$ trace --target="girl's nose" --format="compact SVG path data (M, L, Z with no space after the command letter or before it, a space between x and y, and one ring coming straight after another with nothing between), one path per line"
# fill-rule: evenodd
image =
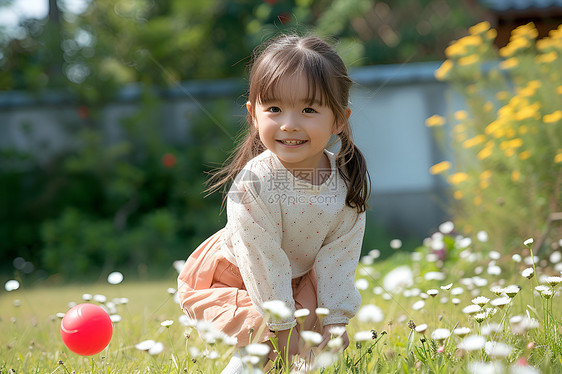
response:
M290 114L286 114L288 115L284 116L282 124L280 128L283 131L298 131L299 126L298 125L298 120L297 116Z

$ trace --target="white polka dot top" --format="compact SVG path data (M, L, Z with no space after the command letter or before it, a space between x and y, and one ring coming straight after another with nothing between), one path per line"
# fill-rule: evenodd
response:
M330 161L331 171L321 184L314 185L298 177L311 170L296 170L290 173L272 152L267 150L249 162L239 174L229 192L227 203L227 223L224 235L225 239L221 248L225 257L239 268L246 287L255 306L263 314L262 303L271 300L282 300L294 313L291 279L305 274L315 266L318 283L318 306L328 308L331 313L323 319L323 324L347 323L355 314L360 305L361 297L354 284L355 271L360 255L365 225L365 213L360 213L345 204L347 188L335 165L335 154L325 151ZM288 319L268 323L270 328L276 330L288 329L297 323L292 315Z

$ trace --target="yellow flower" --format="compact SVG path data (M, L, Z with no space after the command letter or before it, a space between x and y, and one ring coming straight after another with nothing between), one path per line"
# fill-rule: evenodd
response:
M489 22L485 21L483 21L469 28L468 30L470 34L480 34L488 31L490 28L491 27Z
M554 162L557 163L562 163L562 152L558 151L560 152L554 157Z
M494 147L486 147L479 152L478 151L477 157L479 160L483 160L490 156L492 154L493 148Z
M456 200L459 200L463 198L463 194L462 191L458 191L458 190L454 192L454 195L453 195Z
M531 152L528 150L521 152L519 155L520 160L524 160L528 159L531 155Z
M562 95L562 85L560 86L558 86L556 92L557 90L557 93Z
M528 83L524 88L518 89L518 94L522 96L522 97L526 97L533 96L536 92L537 89L541 87L541 82L536 80L533 80Z
M454 117L457 121L461 121L466 119L468 116L468 115L467 111L463 110L459 110L454 113Z
M479 61L479 57L477 54L473 54L461 58L458 60L458 64L461 66L465 66L473 64Z
M513 182L517 182L519 180L520 176L520 172L518 170L514 170L511 175L511 179Z
M464 140L463 147L467 149L475 146L482 143L486 140L486 137L485 136L480 134L481 135L478 135L465 141Z
M537 49L540 51L547 51L548 49L555 48L557 45L556 41L554 39L548 38L544 38L539 40L536 42Z
M445 49L445 52L446 56L450 58L465 55L467 52L466 48L464 44L459 42L455 42L457 43L452 44Z
M441 116L437 115L430 116L432 117L427 118L425 122L426 126L431 127L440 126L444 125L446 121L444 120L446 119Z
M515 153L515 151L511 148L509 148L504 150L504 153L506 157L512 157Z
M503 150L517 148L523 145L522 139L518 138L516 138L511 140L501 142L500 145L500 149Z
M560 121L562 118L562 110L558 110L550 114L545 115L543 118L543 122L546 123L554 123Z
M536 61L540 63L550 63L557 60L558 56L557 53L555 51L551 51L550 53L538 55L536 58Z
M520 121L527 119L533 118L538 119L537 117L538 115L540 119L540 113L539 115L538 111L540 108L540 104L541 103L537 102L530 105L525 106L519 111L515 114L515 119L519 120Z
M480 174L479 178L483 180L487 180L487 179L491 178L492 174L493 173L489 170L486 170Z
M467 35L469 36L462 37L458 42L465 46L478 46L482 44L482 40L480 36L476 35Z
M517 58L513 57L510 58L503 61L499 63L500 68L504 70L508 70L518 66L519 62L519 61Z
M473 199L474 205L479 206L482 204L482 198L481 196L477 196Z
M451 163L448 161L445 161L441 162L432 166L429 170L430 174L434 175L443 173L451 168Z
M538 35L538 32L533 22L529 22L529 23L519 26L512 31L512 39L515 35L515 37L527 37L531 39L535 39Z
M487 31L485 35L488 40L492 40L492 39L496 38L497 34L497 31L495 29L491 29Z
M479 184L479 187L483 190L489 187L489 181L487 180L481 180Z
M468 174L463 172L458 172L451 175L447 178L448 182L453 185L456 185L465 181L468 180Z
M453 67L453 64L451 60L445 60L437 70L435 71L434 76L439 80L443 80L447 78L449 74Z

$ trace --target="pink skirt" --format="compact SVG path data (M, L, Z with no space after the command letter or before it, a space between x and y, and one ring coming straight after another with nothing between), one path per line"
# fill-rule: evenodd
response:
M178 278L178 293L181 307L190 318L197 320L204 320L210 323L217 329L232 337L237 337L239 348L255 342L263 342L274 336L273 332L264 327L264 320L253 304L247 291L238 268L224 257L220 249L222 243L221 236L224 230L220 230L205 241L191 254ZM302 326L303 330L310 330L320 332L321 325L315 313L317 305L317 283L316 274L314 269L306 274L292 280L293 295L296 309L309 309L310 313ZM259 331L263 331L260 337L255 337Z

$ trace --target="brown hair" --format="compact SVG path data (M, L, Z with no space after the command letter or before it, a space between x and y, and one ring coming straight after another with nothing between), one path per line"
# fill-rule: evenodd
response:
M313 102L317 96L321 103L331 108L341 131L338 135L341 142L340 149L336 156L336 163L339 173L346 183L347 189L346 204L360 212L366 211L370 185L370 181L364 156L353 143L350 126L346 113L349 102L349 93L352 83L344 63L332 47L323 40L315 36L283 35L270 41L254 51L250 74L250 81L248 97L253 112L257 101L263 102L274 97L280 81L289 74L303 74L308 78L309 98ZM248 162L266 149L259 137L259 132L253 124L254 113L248 113L247 120L249 125L243 141L239 143L234 152L228 160L226 166L215 173L209 181L210 186L206 191L213 192L222 187L226 189Z

